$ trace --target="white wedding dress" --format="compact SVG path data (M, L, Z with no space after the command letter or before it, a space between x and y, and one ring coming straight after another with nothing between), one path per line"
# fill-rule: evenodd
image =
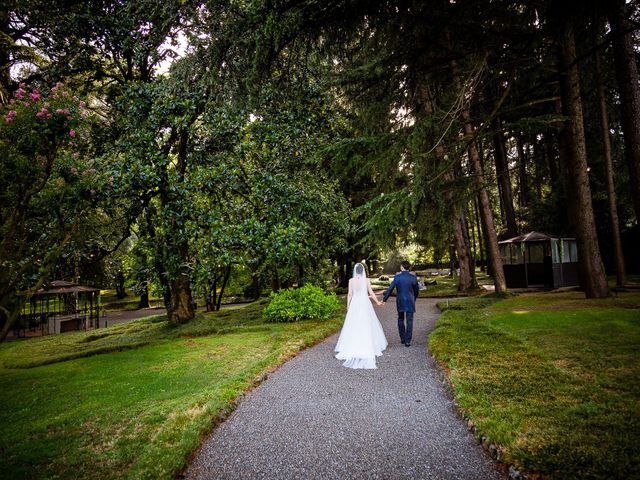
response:
M344 360L344 367L359 369L376 369L376 356L381 356L387 345L387 341L380 323L369 298L370 285L363 268L359 269L364 273L357 274L356 270L359 264L354 267L354 275L349 284L352 295L346 316L335 350L337 359Z

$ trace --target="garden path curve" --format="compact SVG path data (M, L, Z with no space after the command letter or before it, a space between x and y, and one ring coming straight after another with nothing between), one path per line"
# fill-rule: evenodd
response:
M408 349L399 342L394 301L376 309L390 344L374 370L354 370L345 368L331 354L338 337L334 335L318 345L302 352L281 367L242 401L235 412L213 432L197 453L184 476L191 480L214 479L409 479L474 479L500 480L502 476L495 464L476 442L459 418L439 378L436 366L427 349L427 338L440 314L433 299L419 299L414 324L414 343Z

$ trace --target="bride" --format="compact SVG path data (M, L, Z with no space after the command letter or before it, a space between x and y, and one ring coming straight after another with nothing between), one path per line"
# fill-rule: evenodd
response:
M357 263L354 268L353 277L349 280L348 293L348 309L342 330L335 348L337 359L346 361L342 364L347 368L377 369L375 357L380 356L387 346L387 341L380 323L369 299L371 297L377 305L381 305L373 291L369 281L366 276L364 267L361 263Z

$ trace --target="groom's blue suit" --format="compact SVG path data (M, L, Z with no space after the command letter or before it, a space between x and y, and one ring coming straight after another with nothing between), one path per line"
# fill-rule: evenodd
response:
M401 340L406 345L410 344L412 337L413 315L415 311L415 301L418 296L419 290L417 279L414 275L407 271L402 271L394 277L394 279L384 295L383 299L386 303L394 288L397 289L396 298L396 303L398 314L398 327ZM406 329L405 326L405 316L406 318Z

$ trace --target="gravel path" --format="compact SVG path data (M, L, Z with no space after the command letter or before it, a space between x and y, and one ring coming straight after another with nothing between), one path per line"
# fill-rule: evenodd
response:
M337 335L302 353L285 364L245 398L234 413L218 427L197 453L185 475L187 479L400 479L503 479L492 461L475 441L458 417L439 379L434 363L427 350L426 342L439 314L433 299L421 299L417 306L412 347L407 348L400 343L397 332L395 302L376 308L390 345L378 362L378 370L355 370L344 368L333 356Z

